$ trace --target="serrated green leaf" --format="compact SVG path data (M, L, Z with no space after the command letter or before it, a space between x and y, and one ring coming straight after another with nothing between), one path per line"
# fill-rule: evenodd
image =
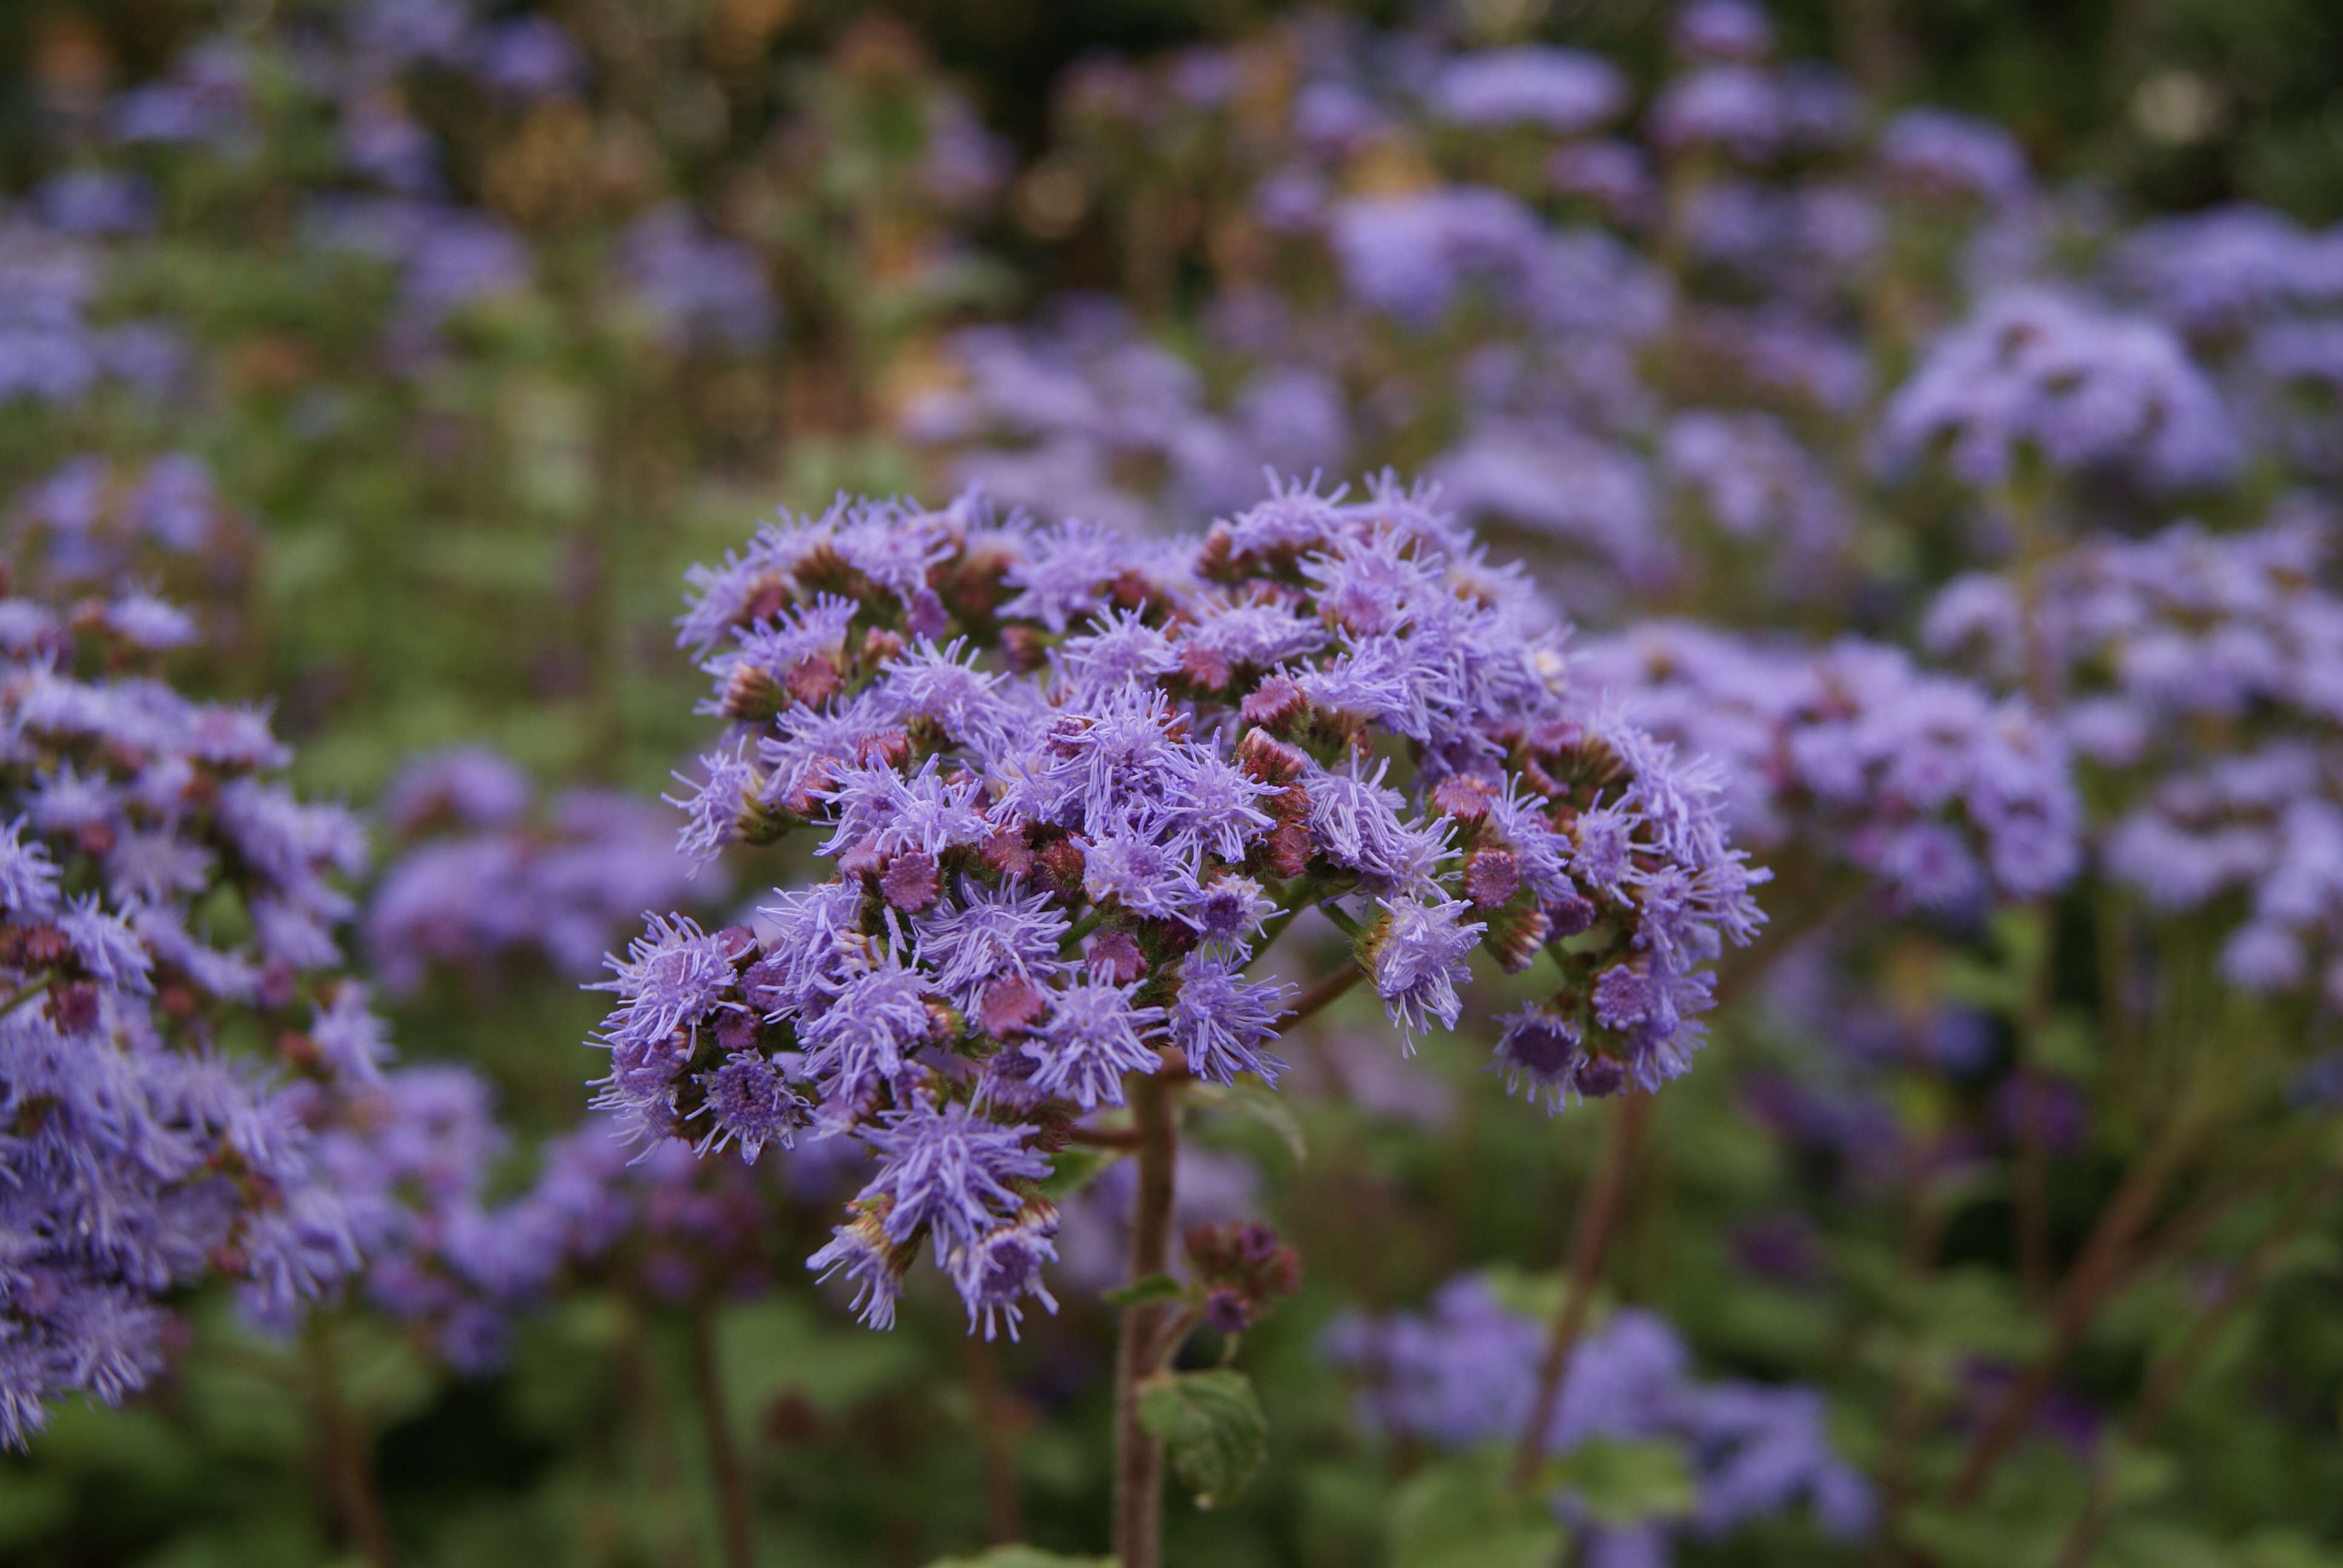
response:
M1389 1519L1391 1568L1548 1568L1560 1560L1569 1537L1544 1493L1513 1486L1509 1475L1510 1455L1500 1448L1492 1448L1443 1460L1419 1472L1393 1496Z
M1605 1526L1625 1526L1654 1519L1679 1517L1692 1510L1696 1495L1694 1481L1676 1446L1663 1442L1634 1442L1596 1440L1581 1444L1548 1466L1548 1478L1555 1487L1568 1487L1588 1516Z
M997 1546L980 1554L935 1560L928 1568L1114 1568L1113 1558L1065 1555L1022 1544Z
M1125 1307L1173 1299L1182 1295L1184 1289L1178 1280L1167 1273L1156 1273L1104 1293L1102 1299L1111 1305Z
M1216 1508L1238 1496L1266 1454L1268 1425L1248 1378L1231 1368L1202 1372L1159 1374L1141 1389L1139 1415L1141 1426L1162 1441L1171 1463L1201 1508Z

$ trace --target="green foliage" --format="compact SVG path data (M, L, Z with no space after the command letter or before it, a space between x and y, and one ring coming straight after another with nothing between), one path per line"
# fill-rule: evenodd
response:
M1249 1378L1231 1368L1202 1372L1161 1373L1141 1386L1139 1414L1141 1426L1162 1442L1171 1466L1203 1510L1222 1507L1242 1492L1267 1454L1269 1426Z
M1435 1461L1410 1479L1392 1498L1389 1519L1389 1551L1392 1568L1548 1568L1559 1559L1569 1538L1543 1493L1513 1484L1509 1474L1512 1456L1502 1449L1489 1448Z
M1669 1443L1594 1440L1581 1444L1549 1465L1541 1482L1567 1491L1590 1519L1602 1525L1624 1526L1688 1514L1696 1500L1696 1487L1678 1447Z
M1167 1273L1156 1273L1105 1292L1101 1297L1108 1305L1121 1308L1176 1299L1185 1293L1185 1289L1177 1279Z

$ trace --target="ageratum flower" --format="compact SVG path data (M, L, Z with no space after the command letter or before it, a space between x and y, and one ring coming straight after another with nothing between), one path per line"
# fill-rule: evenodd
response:
M1949 471L1965 484L1987 488L2010 483L2027 455L2059 473L2115 472L2150 493L2179 490L2225 480L2240 460L2236 434L2214 386L2173 335L2151 319L2109 314L2069 294L2031 286L2011 289L1988 299L1971 318L1946 332L1929 347L1912 378L1890 399L1881 417L1878 453L1890 468L1905 468L1941 447Z
M2318 995L2343 1005L2343 600L2320 583L2334 524L2316 511L2281 517L2256 531L2219 537L2186 523L2144 540L2094 538L2041 566L2029 613L2016 583L1987 576L1961 579L1945 592L1929 618L1928 632L1945 648L1966 650L2001 679L2046 681L2055 689L2072 748L2096 769L2094 797L2105 809L2096 844L2102 868L2167 915L2196 914L2213 921L2225 978L2249 992Z
M20 1447L43 1423L49 1399L76 1389L110 1402L142 1386L161 1365L172 1292L214 1275L239 1280L263 1315L283 1315L357 1265L351 1216L317 1159L312 1124L377 1080L386 1046L357 990L322 973L339 963L331 930L351 907L334 881L358 869L365 848L355 820L337 808L303 804L275 777L290 759L259 712L192 702L142 668L170 608L134 595L80 606L70 618L33 599L0 598L0 624L12 628L0 669L0 1443ZM238 1036L274 1042L277 1060L267 1064L226 1048Z
M2000 697L1960 678L1925 672L1898 648L1847 638L1817 649L1672 623L1654 623L1587 647L1575 672L1588 685L1609 691L1639 724L1725 766L1735 830L1766 851L1793 843L1862 872L1901 907L1972 914L1992 895L2024 900L2056 891L2080 866L2080 819L2064 738L2023 699Z
M533 955L563 974L581 980L598 972L599 958L645 908L676 904L690 893L712 900L724 892L720 879L692 879L693 861L674 848L671 821L655 802L614 790L582 789L561 791L538 805L531 781L510 761L486 749L466 748L428 754L409 764L387 789L379 809L400 850L369 900L364 917L365 947L379 980L394 994L412 993L434 972L457 971L485 977L500 962Z
M848 1136L877 1154L878 1169L814 1266L851 1282L866 1322L890 1322L905 1267L926 1243L987 1332L1041 1293L1056 1214L1037 1190L1073 1121L1122 1102L1134 1078L1175 1070L1217 1083L1274 1075L1287 989L1247 972L1281 915L1319 905L1356 934L1352 956L1409 1036L1458 1026L1475 948L1516 971L1551 952L1564 983L1544 1005L1581 1051L1574 1085L1544 1098L1656 1087L1686 1068L1708 1000L1705 964L1756 930L1751 872L1726 840L1719 781L1571 688L1549 623L1518 575L1486 562L1429 497L1383 482L1358 499L1289 487L1203 534L1164 542L997 517L973 494L933 512L904 503L842 502L820 518L785 518L695 581L681 640L703 658L731 729L708 759L683 840L695 855L809 829L833 879L778 894L752 925L711 931L681 918L657 917L614 970L600 1101L641 1134L757 1149Z

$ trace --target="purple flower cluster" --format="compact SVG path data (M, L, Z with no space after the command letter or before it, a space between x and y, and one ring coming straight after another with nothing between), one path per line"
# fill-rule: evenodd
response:
M143 673L152 650L186 641L186 619L159 599L134 597L83 601L69 617L34 598L1 598L0 729L0 1442L19 1446L42 1424L46 1400L75 1389L110 1402L143 1385L160 1365L172 1292L212 1274L240 1278L263 1309L282 1310L325 1289L357 1264L352 1225L317 1162L311 1130L339 1097L376 1080L384 1037L354 989L320 975L340 962L331 930L350 910L334 881L360 869L365 843L347 812L302 803L276 777L290 759L259 712L196 703ZM227 1042L256 1036L274 1048L276 1070Z
M1080 516L1127 530L1168 526L1176 518L1234 508L1258 491L1262 469L1272 462L1310 469L1334 469L1344 462L1353 437L1340 390L1331 379L1297 365L1265 370L1236 388L1224 412L1209 406L1202 379L1189 364L1141 337L1121 307L1104 297L1062 301L1051 318L1031 327L985 327L961 331L950 344L951 383L913 397L900 421L907 437L944 455L951 480L1051 518Z
M1853 1537L1867 1527L1874 1507L1869 1485L1832 1447L1822 1397L1806 1388L1696 1381L1685 1346L1664 1321L1647 1312L1622 1308L1580 1342L1573 1356L1545 1442L1557 1457L1594 1440L1665 1443L1679 1450L1697 1491L1688 1513L1588 1529L1590 1562L1667 1563L1669 1539L1682 1533L1713 1540L1748 1522L1805 1505L1834 1536ZM1455 1448L1514 1440L1528 1423L1547 1329L1513 1307L1489 1278L1467 1273L1443 1284L1423 1313L1344 1318L1329 1329L1322 1348L1329 1360L1361 1378L1360 1415L1365 1425L1390 1437ZM1558 1513L1575 1516L1566 1492L1554 1500Z
M2240 459L2237 437L2217 391L2170 333L2150 319L2111 315L2071 295L2027 286L1990 297L1971 318L1933 343L1912 378L1889 400L1877 428L1879 457L1891 468L1903 468L1940 449L1951 472L1964 483L1986 489L2013 483L2028 459L2059 473L2110 471L2151 492L2209 485L2229 477Z
M348 253L391 266L399 279L398 295L388 328L388 347L397 361L411 364L426 357L447 320L469 306L519 291L528 284L532 268L530 253L518 236L494 219L466 207L392 196L330 198L320 202L307 216L308 236L322 249Z
M2343 307L2343 229L2309 232L2281 214L2261 207L2236 206L2150 222L2126 237L2116 249L2109 269L2117 286L2139 298L2151 312L2193 339L2208 340L2237 336L2261 325Z
M850 1279L867 1322L890 1322L904 1270L925 1241L988 1332L1039 1291L1057 1215L1037 1187L1071 1121L1122 1102L1131 1076L1176 1070L1213 1083L1274 1075L1287 988L1244 973L1268 932L1312 905L1356 934L1352 956L1406 1033L1455 1028L1475 946L1514 971L1550 950L1566 983L1533 1014L1555 1044L1500 1050L1510 1075L1546 1100L1658 1085L1685 1070L1709 996L1708 960L1756 930L1751 874L1723 832L1719 780L1570 690L1545 617L1518 576L1487 563L1426 497L1383 483L1357 501L1288 487L1202 535L1160 541L997 517L971 495L941 510L858 502L772 527L696 580L681 640L702 654L730 736L708 758L683 841L697 855L810 827L836 879L781 893L748 928L657 918L614 967L601 1101L643 1134L759 1150L850 1132L880 1155L880 1168L813 1266Z
M1992 898L2030 900L2057 890L2078 870L2080 815L2062 734L2019 698L1997 699L1968 680L1921 671L1901 649L1848 638L1815 650L1676 623L1653 623L1582 650L1575 675L1619 700L1636 723L1724 766L1735 829L1763 851L1799 848L1858 869L1902 906L1972 914Z
M1923 200L1944 202L1965 200L1993 206L2012 203L2026 195L2032 182L2025 155L2013 136L1995 124L1941 110L1918 108L1896 116L1881 132L1876 156L1880 172L1892 187Z
M540 1150L534 1181L507 1202L489 1201L489 1181L508 1145L485 1080L451 1063L397 1070L354 1094L317 1143L318 1166L349 1216L351 1232L365 1260L361 1281L367 1302L394 1320L415 1327L437 1359L465 1374L485 1373L502 1362L512 1322L579 1285L606 1284L668 1302L744 1296L769 1288L774 1276L768 1239L787 1212L808 1200L832 1197L842 1173L810 1159L769 1162L759 1172L735 1162L702 1161L680 1142L632 1150L608 1117L591 1116Z
M689 211L669 205L645 214L629 226L619 245L620 272L669 350L702 345L744 352L769 344L778 327L778 311L756 252L743 244L708 233Z
M1765 541L1780 556L1786 586L1815 581L1843 551L1853 528L1847 502L1819 460L1801 444L1785 422L1767 413L1697 409L1676 415L1664 436L1663 455L1668 480L1717 531L1738 541Z
M2030 601L2005 578L1975 576L1954 583L1934 607L1928 630L1941 647L1966 649L2005 679L2046 678L2056 685L2071 745L2107 773L2110 816L2100 845L2105 869L2166 913L2211 910L2226 930L2220 962L2230 983L2265 993L2318 987L2343 1005L2343 600L2318 581L2330 550L2333 520L2314 508L2244 534L2217 536L2184 522L2146 540L2092 539L2042 567Z
M88 317L103 278L102 254L76 236L19 216L0 218L0 409L25 399L55 405L68 404L108 383L126 383L152 395L177 378L181 358L175 337L153 322L133 321L100 326Z
M514 763L485 749L465 748L425 756L409 764L386 793L381 814L401 849L368 902L364 920L366 948L379 980L394 993L412 992L435 970L482 974L520 954L536 954L559 973L584 980L598 971L601 956L645 908L674 905L692 890L693 865L674 850L670 821L655 803L615 791L575 789L554 796L534 811L534 786ZM705 900L721 896L721 880L704 877L697 893Z
M198 568L207 585L236 578L239 529L201 458L173 452L130 469L90 454L72 457L14 498L5 519L6 542L23 588L38 587L44 595L90 587L126 587L180 562ZM146 644L154 652L185 639L184 632L171 632L163 643Z
M1430 100L1433 115L1453 126L1494 130L1522 124L1559 135L1578 135L1595 129L1621 114L1628 100L1626 82L1617 68L1601 57L1577 51L1542 46L1522 46L1456 56L1444 66L1432 86Z

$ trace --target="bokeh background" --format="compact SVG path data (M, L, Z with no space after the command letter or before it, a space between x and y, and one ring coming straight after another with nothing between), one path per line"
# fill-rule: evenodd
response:
M477 1069L507 1131L482 1178L494 1200L525 1193L584 1109L598 961L647 906L723 915L806 862L757 849L687 880L659 797L709 740L699 673L673 640L685 569L842 490L945 497L970 479L1035 510L1194 528L1258 494L1260 470L1428 473L1598 641L1653 618L1911 642L1926 601L1961 569L2015 558L2006 487L1883 477L1880 412L1936 336L2011 277L2083 277L2188 339L2191 282L2288 245L2342 252L2343 9L2317 0L1840 0L1774 5L1764 156L1735 148L1733 113L1669 146L1647 107L1690 70L1674 6L1633 0L1484 0L1305 9L1220 0L848 4L836 0L14 0L0 10L0 495L24 558L93 538L196 611L208 640L181 670L207 695L270 701L304 789L368 812L376 854L353 946L377 981L404 1060ZM2343 1298L2328 1207L2290 1229L2153 1437L2106 1459L2160 1356L2281 1218L2282 1182L2207 1213L2107 1308L1986 1506L1933 1495L1991 1398L2045 1342L2047 1269L2071 1261L2139 1146L2138 1122L2107 1079L2090 910L2015 899L1969 917L1813 922L1661 1107L1605 1297L1664 1319L1690 1377L1817 1391L1816 1432L1870 1490L1856 1529L1795 1488L1724 1527L1634 1536L1658 1556L1583 1563L2049 1564L2095 1484L2118 1499L2095 1562L2309 1568L2343 1561ZM1071 1203L1062 1310L1013 1345L970 1343L940 1295L872 1335L802 1274L850 1172L777 1160L749 1174L637 1173L619 1236L467 1370L411 1322L352 1303L327 1366L199 1294L166 1379L120 1410L66 1403L29 1455L0 1455L0 1557L23 1564L686 1563L719 1560L701 1372L711 1344L768 1563L921 1564L1009 1538L1093 1552L1105 1534L1105 1382L1121 1197L1104 1181ZM1554 1561L1545 1534L1503 1544L1429 1416L1374 1406L1362 1314L1423 1312L1447 1281L1543 1318L1600 1144L1595 1107L1549 1119L1506 1097L1477 1047L1403 1057L1372 1002L1353 999L1296 1041L1293 1093L1204 1116L1185 1183L1196 1220L1267 1214L1303 1260L1303 1286L1244 1345L1272 1431L1264 1469L1228 1508L1173 1507L1172 1563L1421 1567ZM2137 534L2185 511L2232 530L2332 485L2343 453L2334 323L2287 327L2302 355L2257 381L2226 317L2194 337L2253 449L2217 483L2076 482L2058 526ZM1448 61L1535 42L1599 55L1620 74L1609 133L1441 116L1433 84ZM1431 238L1343 236L1343 204L1468 187L1513 195ZM1686 1517L1688 1475L1634 1446L1590 1495L1615 1525ZM1583 236L1584 281L1535 308L1503 298L1518 221ZM2006 132L1898 166L1874 156L1880 127L1925 104ZM2298 1091L2183 1191L2210 1194L2318 1096ZM1706 406L1775 420L1765 435L1664 437L1674 411ZM2157 219L2245 203L2231 252ZM458 746L488 807L413 768ZM1777 924L1816 901L1790 850ZM370 1469L378 1517L354 1514L349 1464ZM2316 1045L2328 1016L2270 1026ZM1908 1492L1893 1539L1871 1522Z

